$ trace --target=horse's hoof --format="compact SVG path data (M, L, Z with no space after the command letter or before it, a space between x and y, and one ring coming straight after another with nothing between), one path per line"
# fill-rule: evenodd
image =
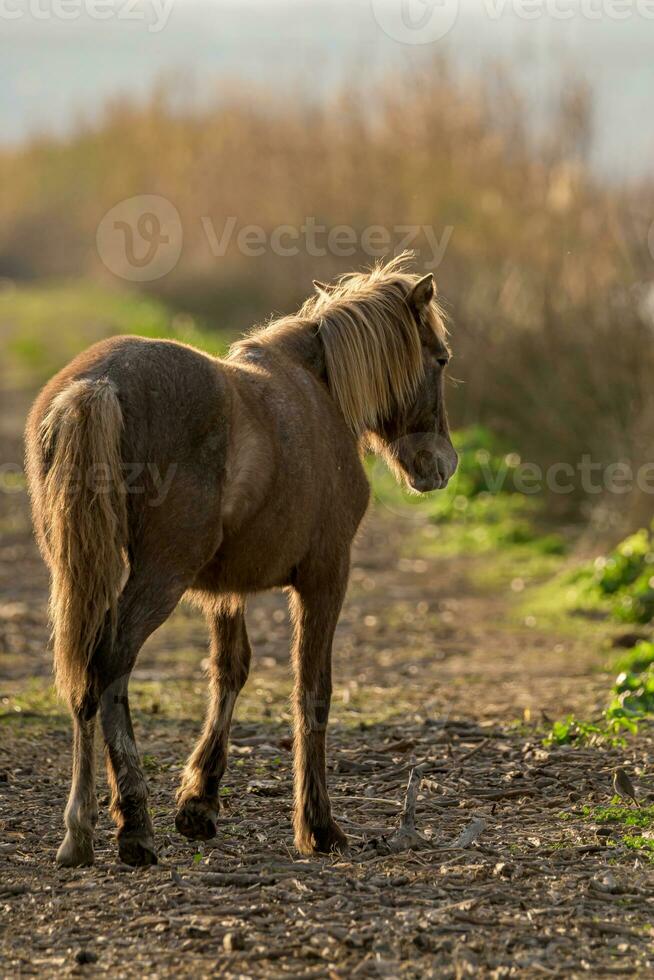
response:
M209 840L216 836L217 830L217 809L208 801L198 797L191 797L182 803L175 817L176 828L180 834L192 840Z
M308 855L329 853L346 850L348 846L347 838L338 825L333 819L327 826L318 828L308 828L296 832L295 841L296 847L300 853Z
M119 858L125 864L133 866L143 866L156 865L158 861L153 839L142 832L129 832L118 837Z
M75 835L68 830L63 841L58 850L56 857L56 863L62 867L75 867L88 866L94 864L94 854L92 836L80 833Z

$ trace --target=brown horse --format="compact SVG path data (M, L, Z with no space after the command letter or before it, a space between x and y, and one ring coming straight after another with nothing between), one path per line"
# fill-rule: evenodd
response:
M47 384L36 400L27 423L27 470L37 537L52 577L51 606L57 686L70 705L74 728L72 785L65 814L66 834L57 856L62 865L91 864L97 808L94 765L95 716L100 711L121 860L133 865L157 862L146 787L136 748L128 703L128 680L143 642L170 614L185 593L203 608L212 634L211 696L203 733L186 766L178 794L177 829L189 838L208 839L215 835L232 709L249 672L250 652L244 617L246 595L275 587L289 588L293 622L295 800L294 823L296 845L303 854L344 847L346 839L332 817L325 772L325 734L330 702L332 639L347 585L351 543L368 504L369 490L361 460L365 446L382 455L413 489L422 492L445 486L458 462L449 437L443 393L443 372L450 356L431 274L421 279L405 271L405 255L364 274L347 275L331 286L320 285L298 313L272 322L235 345L222 361L180 343L119 336L86 350Z

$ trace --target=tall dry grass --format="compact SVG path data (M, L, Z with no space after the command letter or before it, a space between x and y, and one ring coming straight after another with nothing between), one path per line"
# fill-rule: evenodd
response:
M99 123L80 127L69 139L39 139L18 150L0 152L0 276L15 278L84 276L110 280L96 253L95 236L99 220L116 202L136 194L160 194L172 201L182 217L185 245L177 269L161 280L143 287L236 333L271 311L292 310L308 292L312 278L325 279L372 260L359 243L364 228L429 225L439 239L448 225L454 230L436 276L453 318L454 374L464 382L450 393L454 423L482 422L504 435L521 455L546 467L557 460L575 464L584 453L603 463L627 457L637 467L651 454L653 322L644 311L654 272L646 235L654 215L653 187L625 188L601 185L586 165L593 109L583 88L567 83L559 111L544 137L535 139L520 95L503 74L463 83L440 61L428 70L391 79L383 90L365 91L359 85L318 106L302 99L225 86L199 105L185 100L172 83L159 88L144 107L121 100L106 107ZM212 255L201 220L209 218L219 234L227 217L271 231L279 225L301 226L308 215L324 226L354 227L359 242L352 256L300 254L285 258L267 248L259 258L243 255L234 241L223 258ZM602 512L630 522L651 509L649 496L625 495ZM597 503L576 492L553 498L553 506L563 510ZM423 235L414 242L424 262L428 247Z

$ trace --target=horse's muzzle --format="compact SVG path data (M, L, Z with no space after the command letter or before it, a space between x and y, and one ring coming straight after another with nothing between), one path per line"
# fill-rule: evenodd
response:
M448 438L433 433L413 434L403 437L399 442L397 449L397 458L411 488L418 492L422 493L445 488L456 470L458 462L457 454Z

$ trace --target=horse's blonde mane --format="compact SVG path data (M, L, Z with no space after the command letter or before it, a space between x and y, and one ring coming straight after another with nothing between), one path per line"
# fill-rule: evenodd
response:
M424 373L420 335L407 299L420 277L405 270L413 255L406 252L385 263L378 263L368 272L342 275L335 283L323 288L305 302L297 314L275 320L237 345L236 350L267 342L300 326L316 325L324 346L328 383L332 394L352 431L359 434L406 406L415 393ZM428 313L433 330L445 343L446 335L443 313L433 300Z

